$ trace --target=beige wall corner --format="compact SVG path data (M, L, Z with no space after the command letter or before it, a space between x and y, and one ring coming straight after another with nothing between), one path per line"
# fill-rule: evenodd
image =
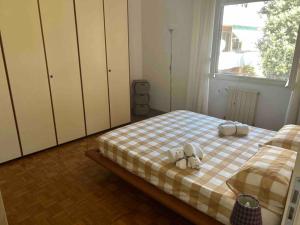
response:
M128 8L129 30L129 44L130 66L130 80L142 79L143 75L143 70L142 49L142 13L141 15L142 5L141 0L128 0Z

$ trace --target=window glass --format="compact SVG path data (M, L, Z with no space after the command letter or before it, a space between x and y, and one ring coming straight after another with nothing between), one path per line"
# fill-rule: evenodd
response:
M217 69L219 73L227 73L239 75L283 80L287 81L292 64L300 19L300 7L299 0L273 0L269 1L263 1L240 4L229 5L225 5L222 20L222 31L220 43L220 48L218 65Z

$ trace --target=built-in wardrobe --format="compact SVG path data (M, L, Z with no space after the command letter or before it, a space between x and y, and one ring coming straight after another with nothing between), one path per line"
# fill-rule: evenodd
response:
M127 0L0 0L0 22L1 46L0 57L0 162L4 162L21 156L29 154L130 122L129 66Z

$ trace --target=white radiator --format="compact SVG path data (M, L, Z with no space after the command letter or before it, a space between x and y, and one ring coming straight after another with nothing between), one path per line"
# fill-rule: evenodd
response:
M227 89L228 93L228 98L227 109L225 119L227 120L238 121L245 124L254 125L256 109L257 101L259 93L260 92L249 90L244 90L232 87Z

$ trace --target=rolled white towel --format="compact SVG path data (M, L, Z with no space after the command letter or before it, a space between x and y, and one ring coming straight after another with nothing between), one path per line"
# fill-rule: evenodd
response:
M176 162L176 167L177 167L184 170L185 169L187 168L187 160L184 158Z
M236 124L236 136L244 136L248 135L248 134L250 130L249 126L245 124L237 123Z
M196 156L201 160L203 160L204 156L204 151L200 145L196 143L190 143L188 144L192 145Z
M180 150L175 152L176 162L176 167L180 168L181 169L186 169L187 167L187 161L185 157L184 152L183 150Z
M179 148L174 148L169 150L168 152L168 156L169 162L174 163L178 160L177 154L178 156L178 154L182 154L184 155L183 147L177 147Z
M200 170L199 169L201 168L202 164L202 162L198 159L200 158L194 157L189 157L187 160L187 167L194 169Z
M178 147L180 148L175 148L168 151L168 156L169 160L171 163L175 163L176 167L180 168L181 169L186 169L187 167L187 161L184 154L183 147Z
M250 129L248 125L237 122L228 121L228 122L223 123L219 125L218 130L219 128L219 136L245 136L249 134Z
M236 134L237 128L235 123L231 122L225 122L227 123L223 123L218 126L219 132L219 136L232 136Z
M202 164L202 163L198 157L196 155L196 149L194 145L189 143L186 143L184 147L184 153L187 158L187 164L189 168L198 169L200 169Z
M181 147L174 148L169 150L168 153L168 158L170 163L175 163L177 160L176 155L175 155L177 151L181 151L183 152L184 147L181 146ZM203 150L199 144L195 143L190 143L194 148L195 154L200 160L204 160L203 159L205 155Z

